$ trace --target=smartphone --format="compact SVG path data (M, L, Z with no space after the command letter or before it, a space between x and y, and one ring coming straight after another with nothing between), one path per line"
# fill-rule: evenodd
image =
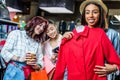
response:
M59 49L59 47L57 47L52 50L54 53L58 53Z

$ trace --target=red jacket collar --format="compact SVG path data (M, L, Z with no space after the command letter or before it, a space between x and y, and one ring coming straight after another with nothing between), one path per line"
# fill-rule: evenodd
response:
M87 26L83 26L85 27L84 30L84 31L78 33L75 28L73 31L74 35L74 37L76 40L80 38L82 36L87 37L88 33L89 33L89 29L91 29Z
M77 41L80 37L81 36L87 37L88 33L90 28L87 26L83 26L85 27L84 31L83 31L79 33L78 34L75 28L73 31L74 34L73 39L74 37ZM65 38L61 40L63 41L61 43L63 46L66 42L70 41ZM71 39L70 38L70 40L71 40Z

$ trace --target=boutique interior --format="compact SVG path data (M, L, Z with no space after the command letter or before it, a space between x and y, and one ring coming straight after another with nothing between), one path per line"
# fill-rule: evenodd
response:
M0 0L0 53L2 49L4 44L5 44L5 40L6 40L9 33L14 30L24 30L25 27L27 22L31 19L36 16L41 16L48 20L53 22L57 25L57 29L60 34L63 34L64 32L71 31L77 26L75 25L81 25L81 19L80 8L79 8L82 2L86 0ZM109 28L111 28L117 31L119 36L120 36L120 0L101 0L107 5L108 9L107 20ZM5 69L3 70L0 66L0 80L3 80L1 79L2 77ZM64 27L64 30L61 28ZM1 57L0 59L2 59ZM1 62L0 64L1 66Z

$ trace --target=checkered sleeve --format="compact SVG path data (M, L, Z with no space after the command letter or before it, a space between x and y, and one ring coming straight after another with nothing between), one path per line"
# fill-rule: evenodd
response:
M39 44L39 46L37 56L37 63L41 65L42 68L44 68L43 59L43 53L41 44Z
M5 44L3 48L2 49L1 54L5 61L7 62L11 61L9 60L15 55L11 52L13 52L15 42L17 41L17 32L15 31L11 31L13 32L10 32L8 36Z

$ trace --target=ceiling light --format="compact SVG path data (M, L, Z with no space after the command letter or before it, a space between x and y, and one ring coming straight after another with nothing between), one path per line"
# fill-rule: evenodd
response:
M119 21L120 21L120 15L114 15L115 18Z
M7 7L9 12L22 12L22 11L11 7Z
M39 6L39 8L50 13L62 13L65 14L63 13L67 14L65 13L73 14L74 12L74 1L72 0L50 0L52 1L46 0L42 0L38 3L40 3Z

